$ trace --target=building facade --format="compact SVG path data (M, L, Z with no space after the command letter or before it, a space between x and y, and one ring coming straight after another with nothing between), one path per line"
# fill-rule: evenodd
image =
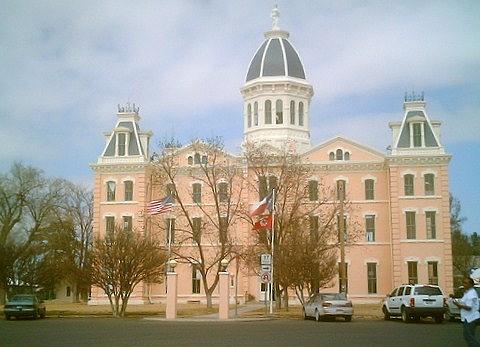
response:
M343 184L347 197L353 208L347 219L360 221L361 236L355 243L346 245L346 259L349 296L354 300L377 301L395 286L408 282L438 284L448 293L452 291L453 284L449 205L448 166L451 156L446 154L440 140L441 123L430 118L423 95L405 95L403 109L397 120L390 123L392 142L387 154L345 138L337 137L313 146L310 141L310 102L314 94L313 87L307 80L305 70L298 53L289 40L289 33L278 28L278 13L274 10L272 30L265 33L265 39L251 60L241 92L244 102L244 142L263 144L300 154L303 160L316 169L311 179L332 187ZM118 106L117 121L113 131L105 133L106 145L96 163L91 165L95 175L94 196L94 233L99 236L111 230L120 222L126 230L146 231L160 224L150 223L145 211L147 203L154 198L158 199L163 194L154 188L150 147L151 132L141 131L139 109L134 105ZM259 275L238 264L233 260L230 265L232 296L235 290L240 302L250 299L264 300L265 294ZM177 266L180 301L206 301L198 271L193 263L181 263ZM131 299L130 303L161 302L165 300L166 289L164 284L145 284L138 287ZM187 168L203 162L204 158L189 145L180 149L181 165ZM252 241L252 225L246 221L235 224L234 232L241 244ZM199 194L193 179L185 174L179 182L186 200ZM247 189L240 195L245 207L258 200L258 192ZM93 287L90 304L106 302L105 292ZM175 210L155 217L157 222L172 221L177 217ZM241 155L225 154L240 166L244 165ZM337 279L329 290L339 290ZM189 206L193 209L200 203L193 201ZM206 205L211 202L206 198L199 202ZM214 301L217 296L218 288L213 294Z

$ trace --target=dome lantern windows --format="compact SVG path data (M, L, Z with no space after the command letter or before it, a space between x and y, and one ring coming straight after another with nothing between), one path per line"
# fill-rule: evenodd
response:
M283 124L283 104L282 100L278 99L280 100L276 100L276 106L275 110L276 114L276 124Z
M250 127L252 126L252 109L251 104L248 104L247 109L247 126Z
M254 103L254 114L253 118L254 116L253 122L254 120L254 126L258 126L258 103L256 100Z
M299 126L303 126L304 124L304 106L303 102L299 102L298 111L299 115Z
M293 125L295 124L295 103L292 99L292 101L290 101L290 124Z
M265 103L265 120L264 118L265 124L272 124L272 107L271 102L270 100L266 100Z

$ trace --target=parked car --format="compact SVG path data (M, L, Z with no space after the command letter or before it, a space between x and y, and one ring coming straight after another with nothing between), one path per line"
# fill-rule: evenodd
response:
M325 317L343 317L347 321L351 321L353 313L353 306L351 301L347 299L346 293L318 293L311 296L309 300L304 304L303 311L303 315L304 319L312 317L319 321Z
M445 311L445 319L451 321L455 321L455 319L460 319L460 308L453 303L453 300L456 299L462 298L464 293L464 288L465 287L461 286L454 290L454 293L450 295L451 296L447 299ZM477 292L477 293L480 298L480 285L475 285L474 288Z
M421 317L433 317L436 323L441 323L444 318L444 311L445 299L442 291L440 287L436 285L431 285L414 284L410 285L403 285L394 289L383 301L382 310L386 321L393 316L400 316L403 322L410 322L412 319L417 320Z
M17 318L26 316L35 319L39 318L44 318L46 314L46 308L43 300L39 300L35 295L22 294L13 296L10 300L8 300L4 307L4 314L7 321L12 317L16 317Z

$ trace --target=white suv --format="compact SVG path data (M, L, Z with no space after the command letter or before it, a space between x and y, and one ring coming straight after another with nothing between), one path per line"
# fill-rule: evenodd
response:
M401 316L403 322L408 322L412 319L418 320L421 317L433 317L436 323L442 323L444 316L444 309L445 301L443 293L439 286L431 285L411 284L413 285L403 285L393 290L384 300L382 307L385 320L389 320L391 316Z

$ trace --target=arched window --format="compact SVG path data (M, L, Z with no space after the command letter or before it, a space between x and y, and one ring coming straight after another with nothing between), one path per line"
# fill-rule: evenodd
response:
M194 164L199 164L201 163L200 158L201 158L199 153L195 153L194 158Z
M258 102L255 102L254 105L254 126L258 126Z
M299 114L299 126L303 126L304 124L304 106L303 102L299 102L298 110Z
M276 124L283 124L283 101L281 100L276 100Z
M251 104L248 104L247 109L247 119L248 127L251 127L252 123L252 113Z
M404 192L405 196L413 196L414 194L414 175L410 174L406 174L405 176L404 174Z
M309 201L317 201L318 199L318 181L314 180L310 180L308 185L309 197Z
M350 161L350 153L349 152L345 152L344 155L344 160L348 161L349 159Z
M330 152L329 155L329 160L333 161L334 159L335 161L335 153L334 152Z
M337 183L337 199L340 200L345 200L345 196L346 196L345 192L346 188L346 181L344 180L338 180Z
M295 123L295 102L292 100L290 103L290 124L294 125Z
M266 100L265 103L265 124L272 124L272 119L271 102L270 100Z
M336 152L336 160L343 160L343 151L341 149L337 149Z
M190 156L188 158L188 163L189 165L193 165L193 158L194 157Z
M365 183L365 199L368 200L374 200L374 189L375 183L373 179L366 179L364 183Z
M228 200L228 183L224 182L220 182L218 185L218 194L219 202L227 202Z
M207 164L208 160L206 155L203 155L202 158L202 164Z

